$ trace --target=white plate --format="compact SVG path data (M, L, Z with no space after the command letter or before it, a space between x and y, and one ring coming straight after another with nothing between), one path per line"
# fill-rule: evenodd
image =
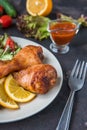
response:
M57 83L55 87L50 90L47 94L43 95L39 95L32 101L28 103L20 104L20 109L16 110L11 110L3 108L4 109L0 109L0 123L3 123L16 121L29 117L39 112L48 106L55 98L58 94L61 88L63 80L63 76L61 67L58 61L52 53L45 48L41 46L43 48L43 52L45 56L45 63L51 64L52 65L56 68L59 78L60 81ZM20 47L23 47L27 45L34 45L38 46L39 44L36 43L29 40L28 40L21 38L16 37L12 37L14 40L15 41L20 45L22 46Z

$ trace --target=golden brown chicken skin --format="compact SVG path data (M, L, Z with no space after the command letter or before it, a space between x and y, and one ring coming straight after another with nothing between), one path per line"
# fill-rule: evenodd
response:
M57 73L54 67L48 64L37 64L39 65L35 65L31 67L29 67L25 69L18 72L13 73L13 76L14 78L18 83L19 84L24 88L25 88L25 89L38 94L43 94L47 92L54 86L57 80Z
M11 61L0 61L0 78L1 78L9 74L10 73L14 72L15 71L19 71L19 70L27 68L29 66L31 66L37 64L41 64L43 60L44 56L43 55L43 51L41 47L39 46L38 46L29 45L25 47L20 50L14 57Z

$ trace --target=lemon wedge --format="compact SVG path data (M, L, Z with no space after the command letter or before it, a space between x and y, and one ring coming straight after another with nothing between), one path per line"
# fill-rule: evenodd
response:
M5 78L1 78L3 79L0 79L0 105L6 108L16 109L19 108L18 104L7 95L4 88L4 82Z
M12 99L17 102L23 102L21 103L25 102L28 102L35 98L36 96L36 94L30 92L24 89L19 85L17 83L14 79L12 75L11 74L9 75L8 76L6 79L4 84L5 90L8 96Z

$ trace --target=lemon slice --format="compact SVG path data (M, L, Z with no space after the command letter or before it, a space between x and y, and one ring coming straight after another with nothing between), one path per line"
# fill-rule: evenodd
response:
M4 83L3 83L5 79L5 78L1 79L0 80L0 105L6 108L16 109L19 108L18 104L7 95L4 88Z
M4 83L5 79L5 77L0 79L0 84Z
M28 102L35 98L36 96L36 94L30 92L24 89L20 86L19 86L12 76L13 75L9 75L6 79L4 84L5 90L8 96L12 99L17 102Z
M33 16L39 15L42 16L47 16L52 10L53 5L52 0L27 0L26 3L26 9L29 14Z

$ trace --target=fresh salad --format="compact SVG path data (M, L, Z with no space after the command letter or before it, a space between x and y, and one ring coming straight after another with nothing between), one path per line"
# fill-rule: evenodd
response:
M11 60L14 56L16 54L20 51L21 47L10 37L12 36L9 36L6 32L5 34L0 36L0 60Z
M49 18L42 16L36 16L26 15L22 15L18 17L17 20L17 24L16 22L17 26L18 30L19 30L27 37L32 37L41 41L42 40L48 38L50 35L48 31L47 30L48 22L51 20Z

